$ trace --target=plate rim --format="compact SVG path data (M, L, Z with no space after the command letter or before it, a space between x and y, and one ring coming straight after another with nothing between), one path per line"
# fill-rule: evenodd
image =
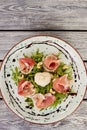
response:
M39 34L37 35L30 36L18 42L11 47L5 55L1 64L0 70L1 72L2 66L6 58L12 49L22 42L28 39L36 37L49 37L58 39L64 42L69 45L69 46L75 50L75 51L80 57L84 67L85 68L86 76L87 78L87 69L82 57L75 47L65 40L59 37L51 35L46 35L48 34L44 35L46 34L40 35ZM16 116L23 120L29 123L35 124L44 125L54 124L60 122L75 112L81 104L85 96L87 89L87 82L86 84L86 88L83 96L79 104L78 105L72 112L61 119L60 120L48 123L44 122L46 123L40 123L29 121L25 119L20 116L9 107L11 106L6 103L8 102L6 102L4 97L2 93L2 89L0 87L1 91L1 94L4 102L8 108L10 110L16 115L18 115Z

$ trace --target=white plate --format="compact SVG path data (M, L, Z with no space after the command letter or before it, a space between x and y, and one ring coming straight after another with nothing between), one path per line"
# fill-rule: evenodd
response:
M64 41L57 38L52 37L48 36L35 36L37 37L32 37L25 40L21 42L12 48L7 55L4 60L2 66L0 76L0 81L1 91L4 99L8 107L15 113L20 117L27 121L34 123L45 124L51 123L59 121L67 116L73 112L78 107L82 100L84 96L86 89L87 80L86 71L85 67L81 58L77 52L72 46L68 44ZM19 65L17 59L23 57L23 53L25 53L29 55L31 55L31 52L37 51L36 50L38 47L40 51L45 53L46 54L57 53L58 51L62 51L63 55L62 53L61 59L66 63L71 63L73 67L73 75L74 81L72 85L72 86L77 93L77 96L68 96L68 98L60 104L54 109L47 109L43 111L38 111L35 109L28 109L24 106L26 106L26 104L24 101L24 97L19 96L17 93L17 88L13 81L11 77L12 74L11 69Z

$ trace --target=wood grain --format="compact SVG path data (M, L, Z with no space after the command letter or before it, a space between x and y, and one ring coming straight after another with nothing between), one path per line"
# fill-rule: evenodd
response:
M53 0L55 1L49 0L1 0L0 3L0 29L3 30L41 30L49 30L47 29L56 30L87 30L87 0L66 0Z
M0 99L2 99L1 89L0 92ZM0 62L0 69L1 67L1 63L3 62Z
M81 55L83 59L83 60L87 60L87 32L77 32L79 31L75 32L69 31L70 32L62 31L43 31L45 32L41 31L10 31L12 32L6 31L5 32L3 31L1 32L0 33L0 59L2 60L9 49L18 42L19 42L24 39L28 37L30 37L36 35L49 35L59 37L65 40L70 43L71 43L71 45L75 47Z
M49 35L58 37L62 38L73 45L78 51L81 55L87 68L87 0L58 0L0 0L0 57L0 61L4 59L4 57L10 48L18 42L28 37L30 37L36 35ZM19 118L9 110L8 111L7 107L2 99L1 94L0 95L0 130L64 130L79 130L86 130L87 128L87 92L84 98L84 100L81 105L77 110L76 112L72 114L61 122L55 124L45 125L37 125L30 123L28 123ZM43 31L44 30L55 30L53 31ZM30 31L23 31L25 30L32 30ZM72 30L70 31L63 31L65 30ZM13 30L11 31L6 31L7 30ZM20 31L15 31L18 30ZM1 61L0 64L1 66Z
M73 130L77 130L79 127L79 130L85 130L83 129L87 127L87 101L83 101L83 102L80 106L76 111L76 112L71 115L65 119L61 122L55 123L56 124L44 125L39 125L28 123L19 118L9 110L8 110L6 105L5 105L3 101L0 101L0 130L64 130L62 129L66 130L68 129Z

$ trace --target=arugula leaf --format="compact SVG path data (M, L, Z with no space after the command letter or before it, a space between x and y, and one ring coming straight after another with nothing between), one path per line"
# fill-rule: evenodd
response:
M58 104L60 104L68 95L65 93L56 93L54 96L56 97L56 101L49 107L51 108L56 108Z
M28 97L25 99L25 103L26 101L30 109L32 109L34 107L33 100L31 98Z
M68 79L71 80L72 78L72 69L71 65L66 65L65 63L61 62L60 65L57 70L56 75L62 76L66 74L68 74ZM67 68L64 68L65 67Z
M16 66L15 68L11 70L12 72L12 78L17 86L19 84L17 83L21 80L19 78L17 78L22 76L22 74L18 69Z
M29 57L25 54L22 55L26 58L27 58Z
M49 93L51 88L52 88L52 82L51 82L47 85L44 87L42 87L36 84L34 80L31 80L31 81L36 89L36 93L39 93L44 94Z
M36 63L37 61L37 63L42 61L43 56L44 56L43 52L40 52L38 48L37 51L34 53L32 53L31 58L35 60Z
M60 58L60 56L62 53L60 50L57 55L58 58Z
M27 80L31 80L29 81L34 80L34 77L37 72L43 72L44 68L43 70L43 67L39 68L37 68L37 65L35 65L32 70L29 74L24 74L24 79Z

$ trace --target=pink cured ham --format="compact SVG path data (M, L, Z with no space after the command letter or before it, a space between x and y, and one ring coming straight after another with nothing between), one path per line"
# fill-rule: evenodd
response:
M48 93L44 95L40 93L38 94L37 94L34 96L35 104L37 107L38 108L40 109L49 107L52 103L53 104L56 99L55 96L54 96L50 93Z
M30 73L32 69L35 64L35 61L31 58L20 58L19 61L20 69L22 73L26 74Z
M18 94L22 96L29 96L33 94L34 94L35 90L33 84L29 81L21 80L18 85Z
M65 75L59 78L56 78L53 82L53 89L59 93L66 93L70 88L70 82L67 78L67 75Z
M53 72L57 69L60 64L60 60L56 57L58 56L56 56L52 54L53 55L49 55L44 58L43 63L44 68L46 71Z

